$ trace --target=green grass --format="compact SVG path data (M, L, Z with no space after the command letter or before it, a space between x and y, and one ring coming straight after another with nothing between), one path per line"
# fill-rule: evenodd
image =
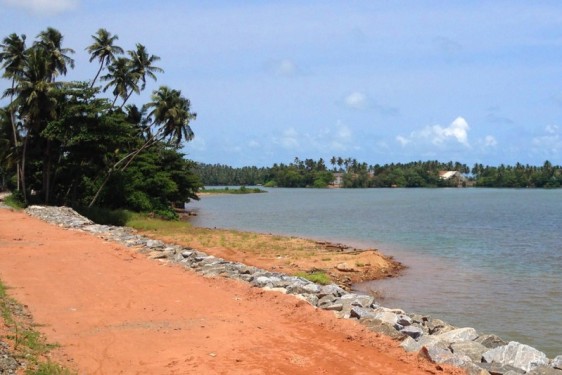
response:
M45 359L46 354L58 345L48 343L42 335L34 329L34 325L27 319L20 316L24 310L22 306L12 298L7 295L6 291L6 287L0 280L0 315L9 332L5 337L13 342L14 350L14 357L20 361L23 359L27 364L26 375L73 375L75 373L58 364Z
M328 275L324 272L320 271L315 271L310 273L304 272L299 272L295 274L295 276L300 277L321 285L327 285L331 283L332 283L332 281Z
M26 206L21 196L17 194L11 194L4 199L4 203L8 206L18 210L24 209Z

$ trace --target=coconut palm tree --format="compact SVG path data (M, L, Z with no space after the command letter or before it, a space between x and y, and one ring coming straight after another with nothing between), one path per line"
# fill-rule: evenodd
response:
M183 140L189 141L193 139L194 133L189 125L190 121L196 119L196 114L190 111L190 100L182 96L180 90L171 89L166 86L162 86L156 91L154 91L151 97L152 101L147 104L147 108L153 108L149 114L153 119L154 124L160 127L159 132L163 139L167 139L173 143L178 147Z
M90 53L90 62L96 59L100 62L100 66L92 82L90 87L93 87L99 75L104 67L107 66L116 59L116 55L125 53L121 47L114 45L115 41L119 39L117 35L113 35L105 29L101 28L92 37L95 41L85 49Z
M101 81L109 81L103 89L104 92L113 87L112 94L115 96L112 105L114 105L120 96L123 100L123 106L131 94L128 92L141 92L138 86L136 77L131 68L132 66L130 60L124 57L119 57L108 66L108 74L101 77Z
M17 157L18 139L18 134L15 116L16 111L13 107L13 91L15 86L16 76L21 75L21 71L25 61L26 47L25 41L27 36L23 35L19 36L17 34L13 33L3 39L3 43L0 46L0 61L2 69L4 69L3 77L11 79L11 89L9 109L11 126L16 159L17 190L20 190L20 183L21 179L20 170L21 167L20 162Z
M32 47L26 52L26 58L20 75L16 75L16 82L15 87L7 90L6 94L15 96L14 105L18 107L19 116L23 120L24 130L23 146L21 166L22 186L22 191L25 195L25 173L27 150L30 137L38 136L50 120L54 119L56 101L52 95L53 90L60 85L51 81L52 73L49 68L47 52L40 48ZM50 151L48 145L42 150L47 163L43 162L45 170L43 175L44 179L43 184L43 188L45 191L45 197L48 202L49 195L49 181L50 173L49 169Z
M39 40L35 43L35 47L42 49L45 53L47 67L50 74L49 80L54 82L57 75L66 75L67 71L67 65L74 69L74 60L67 55L71 53L75 53L73 49L62 47L63 35L57 30L51 27L50 27L38 34Z

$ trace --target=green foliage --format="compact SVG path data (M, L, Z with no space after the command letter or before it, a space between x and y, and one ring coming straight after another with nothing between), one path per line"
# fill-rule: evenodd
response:
M5 198L4 203L9 206L16 209L23 209L26 207L26 203L24 201L22 193L19 191L15 191L10 195Z
M48 361L50 362L40 363L37 369L30 369L26 370L26 375L71 375L76 374L69 370L58 364Z
M131 212L122 209L112 210L106 208L98 207L75 207L76 211L94 222L98 224L106 225L121 226L125 226L132 216Z
M321 271L316 271L312 272L299 272L295 274L295 276L300 277L301 277L310 281L321 285L327 285L331 283L332 282L330 278L325 272Z
M201 185L197 176L191 172L195 164L186 160L178 150L194 136L189 123L196 118L190 107L190 102L179 91L164 86L153 92L152 101L139 109L135 106L123 107L133 93L139 93L145 89L147 78L153 79L163 70L153 64L160 58L148 53L145 47L139 43L123 57L124 50L114 44L118 37L101 28L93 37L93 44L85 49L91 54L90 60L100 65L92 82L64 81L60 79L74 66L74 60L69 57L75 51L62 47L63 37L56 29L47 28L30 47L26 47L25 36L11 35L0 44L0 60L3 76L11 82L4 96L10 98L10 105L0 111L0 188L21 189L23 202L75 206L104 206L112 209L123 208L152 211L167 217L176 217L173 206L197 198L196 193ZM107 83L103 90L112 89L115 97L112 101L98 96L102 88L94 84L98 77ZM123 100L119 107L114 104L119 97ZM100 75L105 68L108 75Z

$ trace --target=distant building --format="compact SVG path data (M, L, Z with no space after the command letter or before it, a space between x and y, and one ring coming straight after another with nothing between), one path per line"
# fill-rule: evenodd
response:
M334 178L331 184L330 185L335 188L341 188L343 185L343 177L344 173L340 172L335 172L337 173L333 173L333 178Z
M464 186L466 183L466 178L458 171L439 171L439 177L441 180L450 181L454 182L458 187Z

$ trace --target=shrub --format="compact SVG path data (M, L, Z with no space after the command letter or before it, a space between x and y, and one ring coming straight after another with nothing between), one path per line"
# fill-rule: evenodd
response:
M327 285L331 283L332 282L330 278L325 272L321 271L316 271L312 272L298 272L294 275L308 280L321 285Z
M125 226L127 222L131 217L131 213L129 211L120 209L116 210L111 210L106 208L96 207L79 207L75 209L77 212L98 224L107 225L121 226Z

